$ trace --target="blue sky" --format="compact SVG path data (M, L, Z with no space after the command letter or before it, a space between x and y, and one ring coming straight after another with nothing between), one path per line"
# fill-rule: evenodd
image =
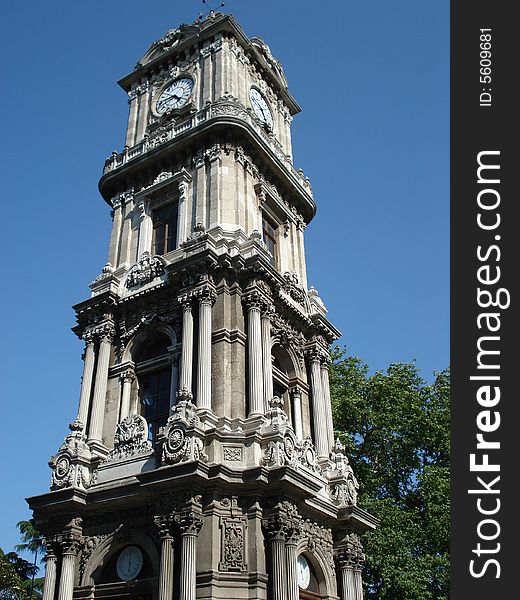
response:
M392 362L416 359L426 380L449 363L449 2L438 0L253 1L229 0L224 9L237 17L247 34L262 36L285 68L290 88L303 110L293 121L294 162L310 177L318 207L317 217L305 232L309 279L328 306L330 318L344 334L341 342L375 369L385 369ZM114 149L122 150L128 108L125 94L114 82L131 70L150 44L172 26L195 20L203 4L194 0L142 2L136 0L27 2L5 5L0 21L2 142L0 149L2 180L2 221L3 291L0 310L2 341L0 349L2 422L3 491L0 502L0 546L6 551L19 541L15 523L30 516L23 497L48 491L50 471L46 462L58 448L76 411L82 366L82 346L70 330L75 320L70 306L88 297L88 286L106 262L110 222L109 210L96 191L105 157Z

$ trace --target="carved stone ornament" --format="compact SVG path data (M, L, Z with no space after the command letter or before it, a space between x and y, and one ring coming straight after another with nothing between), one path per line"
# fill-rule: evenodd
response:
M82 423L76 420L69 425L70 432L66 437L63 443L56 454L50 459L49 464L52 470L51 483L51 490L75 487L83 489L87 489L91 484L91 478L89 468L91 456L90 450L86 442L87 438L84 432Z
M346 506L357 505L359 484L355 476L352 468L344 452L345 448L337 438L330 456L330 466L326 474L329 481L328 490L330 496L333 502L339 506Z
M114 272L115 269L113 267L110 262L107 262L105 266L103 268L100 274L96 277L92 283L98 283L105 280L110 278Z
M144 251L138 262L131 268L127 277L126 284L127 288L129 288L148 283L157 277L161 276L164 272L164 265L161 259L155 256L150 256L150 252Z
M246 547L245 543L246 535L246 523L244 517L223 517L221 520L221 560L219 564L219 570L227 572L247 572L246 555Z
M173 410L173 414L169 417L166 426L161 428L159 432L158 441L162 446L161 459L163 463L170 464L177 464L185 462L198 460L207 461L208 457L204 451L204 433L198 417L196 413L196 407L189 401L182 400L177 403Z
M334 559L340 568L349 568L355 570L362 570L365 561L365 557L361 540L358 534L351 532L343 539L340 546L334 550Z
M321 474L321 469L318 463L316 451L310 437L302 441L298 440L283 408L283 400L275 396L270 402L270 408L266 414L267 424L261 429L263 439L262 446L264 450L261 461L262 465L269 467L276 467L289 466L296 469L302 469Z
M304 307L306 307L307 299L307 295L304 287L299 281L296 271L292 270L292 271L283 273L284 283L283 289L291 298Z
M127 417L120 423L116 426L116 430L114 438L114 447L108 455L107 460L114 460L132 457L150 453L153 449L152 444L148 439L148 425L146 420L143 416L136 414L132 414Z

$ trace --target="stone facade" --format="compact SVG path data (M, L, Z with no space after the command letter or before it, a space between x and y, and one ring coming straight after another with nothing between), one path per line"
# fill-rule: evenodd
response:
M85 341L84 368L77 418L51 464L51 492L28 499L48 548L44 600L123 597L160 600L218 598L293 600L300 598L362 600L362 533L375 527L375 519L357 506L358 483L339 442L334 441L328 377L328 347L340 334L328 320L326 308L314 288L307 289L303 231L316 212L309 180L292 163L290 124L299 107L290 94L281 65L259 38L247 38L232 16L211 12L205 19L171 30L152 45L133 71L119 82L130 98L125 150L107 159L99 188L112 210L113 225L107 264L90 286L91 297L76 306L76 334ZM187 80L188 97L181 103L173 83ZM159 98L170 100L173 107L158 113ZM255 108L251 88L265 104Z

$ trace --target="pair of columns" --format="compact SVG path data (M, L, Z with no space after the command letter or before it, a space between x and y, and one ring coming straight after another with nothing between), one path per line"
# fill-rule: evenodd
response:
M359 536L353 532L347 536L345 545L341 546L334 551L336 564L339 572L340 592L341 590L340 600L363 600L362 571L365 558Z
M328 458L334 443L334 435L330 395L329 378L329 364L330 360L327 352L320 347L315 346L307 350L307 357L309 362L310 370L313 410L314 440L319 461Z
M299 539L298 535L292 532L287 532L284 526L267 529L267 533L270 545L271 561L270 570L271 588L272 600L298 600L299 596L299 591L297 573L297 546Z
M244 300L247 311L247 336L248 340L249 380L248 386L249 406L248 416L265 414L269 407L269 403L273 396L273 380L271 350L271 316L274 310L272 306L260 293L253 291L246 295Z
M178 399L191 401L193 397L192 383L193 363L193 343L194 339L192 306L194 301L198 301L199 319L197 375L197 395L196 406L200 408L211 410L211 360L212 348L211 344L212 332L212 307L216 299L216 294L212 286L206 285L180 297L179 302L182 308L182 343L179 379L179 390L177 394Z
M174 529L179 528L181 536L180 579L179 600L196 600L196 568L197 538L203 522L200 514L193 512L187 512L175 516L157 517L155 521L159 529L161 540L161 558L159 578L159 591L158 600L173 600L174 547Z
M102 440L104 414L111 349L115 333L114 327L111 322L107 322L88 332L83 335L86 344L85 351L84 367L77 419L82 424L83 432L86 432L86 426L90 412L90 421L88 431L88 443L101 444ZM92 395L92 405L90 401Z
M72 600L73 596L76 558L80 547L79 539L75 537L65 537L57 543L47 545L46 568L42 600ZM61 567L60 571L59 582L57 581L58 565L58 549L61 545ZM58 590L56 596L56 585L58 582Z

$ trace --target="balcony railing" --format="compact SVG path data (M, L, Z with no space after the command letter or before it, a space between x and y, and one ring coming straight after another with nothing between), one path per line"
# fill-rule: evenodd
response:
M289 155L285 154L281 145L272 133L268 132L259 121L244 105L234 98L230 97L224 97L209 105L180 122L175 122L160 126L145 135L144 139L133 147L125 147L122 153L113 152L105 162L103 173L108 174L136 158L174 139L185 132L211 120L221 117L230 116L237 118L243 121L257 133L277 158L296 179L308 194L312 196L312 190L310 182L301 169L295 169Z

